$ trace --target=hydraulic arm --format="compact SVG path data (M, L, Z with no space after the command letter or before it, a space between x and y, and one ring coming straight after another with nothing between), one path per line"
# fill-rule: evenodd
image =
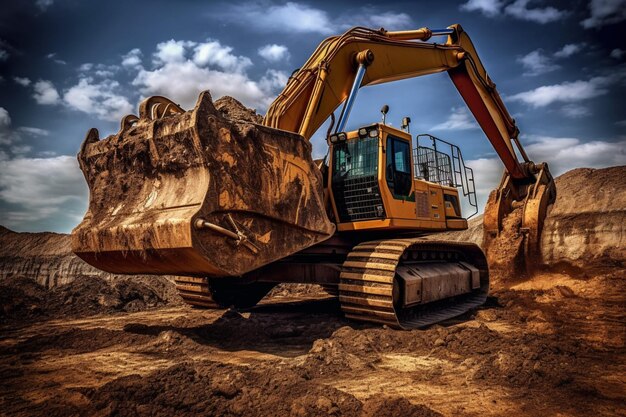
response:
M515 201L524 203L522 230L528 234L527 251L536 252L547 207L554 201L556 195L552 177L546 164L535 164L529 160L518 138L519 130L507 110L480 59L470 38L460 25L453 25L446 29L437 30L423 29L395 32L362 28L354 28L340 36L328 38L319 46L302 68L293 74L287 85L271 105L263 123L276 128L297 132L308 139L341 104L345 102L338 124L338 130L342 131L359 87L446 71L507 169L499 188L490 198L485 211L485 241L486 247L502 228L502 220L513 208ZM434 36L448 36L444 44L424 42ZM519 163L515 148L524 160Z

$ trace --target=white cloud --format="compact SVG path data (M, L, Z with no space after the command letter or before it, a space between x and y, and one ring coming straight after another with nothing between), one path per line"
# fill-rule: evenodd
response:
M582 43L578 44L567 44L557 51L551 56L545 53L543 49L538 49L516 59L521 63L525 70L524 75L529 76L534 76L550 72L558 69L561 67L553 61L557 59L562 59L567 58L581 51L585 44Z
M556 70L560 68L560 66L553 63L552 59L543 53L542 49L537 49L521 57L517 58L517 61L521 63L525 70L523 75L534 76L542 74Z
M529 8L528 5L532 0L517 0L507 6L504 10L505 13L519 19L544 24L551 22L560 20L568 14L565 11L559 10L553 7L543 7Z
M622 127L626 127L626 120L623 120L615 122L615 125Z
M42 11L44 11L51 6L54 2L54 0L36 0L35 5Z
M8 52L4 49L0 48L0 61L4 61L8 60L9 56L10 56Z
M621 138L614 142L596 140L585 142L578 138L564 138L537 135L529 137L530 142L526 147L527 153L537 161L548 161L552 173L556 176L578 167L600 168L626 164L626 138Z
M75 156L64 155L53 158L17 158L6 162L0 166L0 198L10 203L28 205L44 206L50 204L60 204L72 198L83 198L85 186L83 176L80 170Z
M25 154L29 152L33 149L32 146L26 145L17 145L11 147L11 152L15 155L21 155Z
M185 61L185 49L194 46L196 42L186 41L176 41L172 39L171 40L157 44L157 50L154 54L154 64L179 63Z
M33 136L48 136L50 132L47 130L39 128L33 127L23 126L25 127L19 127L17 130L20 132Z
M40 80L34 84L34 92L33 97L38 104L48 105L57 104L59 101L59 94L52 82L45 80Z
M55 52L53 53L51 53L46 56L49 59L53 60L53 62L54 62L61 65L66 65L67 63L67 62L61 59L57 58L57 53Z
M20 229L32 222L54 217L57 222L59 217L68 215L67 203L73 206L79 204L84 205L87 199L87 188L75 156L59 156L52 158L26 158L20 157L9 160L4 160L0 167L0 200L20 208L3 209L2 216L4 224L10 227Z
M199 66L216 66L226 71L243 72L247 68L252 66L252 62L249 58L232 54L233 48L229 46L222 46L219 41L209 40L209 41L195 45L194 50L193 61Z
M501 13L501 9L503 5L503 2L499 0L469 0L460 6L460 10L469 12L474 11L480 12L486 16L491 17L497 16Z
M626 56L626 51L618 48L611 50L610 56L615 59L620 60L625 54Z
M307 5L294 2L288 2L284 4L267 6L267 3L261 2L256 3L247 3L243 5L234 6L218 17L222 18L226 18L231 21L244 24L255 30L265 32L300 33L311 33L328 34L333 33L333 26L328 15L325 11Z
M13 77L14 82L15 82L20 85L26 87L30 85L31 84L31 80L29 78L25 77L19 77L15 76L17 77Z
M556 102L571 103L585 100L606 94L608 91L607 87L619 77L617 75L613 77L609 76L601 76L592 78L587 81L579 80L572 82L565 82L553 85L543 86L511 96L510 100L522 102L536 108L543 107Z
M138 48L134 48L126 54L122 56L122 61L121 66L128 68L134 68L140 66L142 62L141 58L142 54L141 50Z
M469 12L474 11L480 12L487 17L494 17L504 15L510 16L520 20L524 20L544 24L562 19L567 15L567 12L555 8L550 6L546 7L541 7L529 8L530 0L516 0L504 8L505 2L498 0L469 0L460 6L460 10Z
M269 103L269 95L261 89L257 83L249 79L246 74L223 72L197 66L192 60L176 64L169 63L150 71L142 69L133 81L133 85L138 86L144 96L157 95L165 95L185 108L191 108L195 103L200 92L207 89L211 91L212 97L217 98L224 95L229 95L235 97L248 106L266 107Z
M590 17L582 21L581 24L585 29L596 28L617 23L626 20L626 0L591 0L589 3Z
M289 58L289 52L287 47L283 45L273 44L268 44L258 49L258 54L266 60L270 62L275 62L284 61Z
M551 173L556 177L572 169L581 167L600 168L626 164L626 139L622 138L615 142L605 141L590 141L586 142L577 138L564 138L535 135L524 139L524 146L531 159L536 163L547 162L550 168ZM482 158L473 160L467 160L466 165L474 170L479 209L482 211L490 191L497 187L504 171L504 166L498 158Z
M201 90L209 89L214 99L226 94L235 97L247 106L257 108L265 108L271 103L277 88L284 86L286 74L270 69L260 81L251 80L245 71L252 63L248 57L234 55L232 47L221 45L219 41L210 40L204 43L171 40L157 45L157 50L154 55L156 65L153 69L140 68L132 84L139 88L143 96L164 95L186 108L193 107Z
M49 132L43 129L32 127L23 127L13 128L11 118L8 111L4 108L0 107L0 145L10 147L11 152L14 154L23 154L33 149L29 146L23 145L17 145L22 139L22 135L37 136L47 136ZM4 151L0 151L3 157L8 156Z
M103 120L117 121L127 114L131 113L133 108L126 97L116 92L120 87L118 81L106 80L95 82L93 78L88 77L86 78L81 78L78 83L70 88L64 93L63 100L70 108L95 116Z
M0 106L0 145L10 145L22 139L19 136L11 127L12 122L8 111L4 108Z
M109 70L96 70L94 73L95 76L103 78L109 78L114 76L114 72Z
M497 187L504 172L504 166L500 159L496 158L479 158L472 160L466 160L465 162L466 166L473 169L476 192L479 212L482 212L487 201L490 192ZM464 211L466 211L464 206Z
M591 115L591 111L588 107L577 104L568 104L561 107L561 112L566 116L570 118L578 118L587 116Z
M1 107L0 108L0 128L6 128L10 126L11 124L11 120L10 116L8 112L5 108Z
M316 33L324 35L339 33L353 26L361 26L375 28L385 27L386 29L395 30L414 25L408 13L391 11L372 6L344 7L343 13L333 18L323 9L292 1L282 4L271 5L263 1L257 1L229 7L225 11L215 12L212 17L222 20L226 20L234 24L250 26L257 31L265 32L295 34L304 33Z
M464 107L460 107L456 108L452 108L447 120L430 128L433 130L463 130L474 129L478 128L477 122L473 119L468 110Z
M413 23L411 17L406 13L401 12L383 11L373 7L368 6L361 9L357 12L349 12L342 16L337 22L339 22L336 26L346 29L355 26L361 26L373 28L378 28L382 27L391 30L396 30L412 26ZM342 24L341 22L349 22L349 24Z
M582 44L568 44L564 45L561 49L554 54L555 57L560 58L566 58L571 56L579 52L583 49L584 45L584 44L580 43Z
M261 89L265 91L273 91L279 89L283 89L286 85L289 77L287 73L280 71L271 69L266 71L266 73L263 77L259 82Z

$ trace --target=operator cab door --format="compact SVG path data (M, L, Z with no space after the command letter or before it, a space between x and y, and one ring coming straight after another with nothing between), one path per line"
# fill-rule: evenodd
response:
M386 144L386 182L394 198L399 199L405 199L410 195L413 181L411 172L410 143L407 141L388 134Z

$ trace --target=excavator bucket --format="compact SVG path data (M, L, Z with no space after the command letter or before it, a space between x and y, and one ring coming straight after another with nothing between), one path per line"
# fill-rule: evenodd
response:
M540 249L543 225L550 206L555 202L557 190L547 163L538 164L528 163L524 166L530 171L529 180L516 181L505 171L498 188L490 193L484 212L484 234L483 245L490 263L490 267L503 268L512 268L516 271L529 274L543 263Z
M163 97L153 97L141 103L140 116L126 116L118 133L99 141L96 129L89 130L78 155L78 160L90 190L89 206L83 221L72 231L72 248L77 255L95 267L113 273L145 273L216 277L239 276L327 239L334 233L334 226L327 217L324 206L322 175L312 159L310 143L299 135L258 125L247 109L233 99L229 99L230 108L214 104L208 92L202 92L194 109L186 112Z

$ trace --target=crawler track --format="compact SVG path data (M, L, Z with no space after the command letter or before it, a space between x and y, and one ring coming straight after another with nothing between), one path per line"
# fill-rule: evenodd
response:
M424 327L460 315L486 302L489 285L487 261L481 250L475 244L441 241L431 241L420 239L391 239L361 243L354 248L343 265L340 278L339 295L342 309L349 319L386 324L391 327L406 329ZM398 308L394 303L394 284L397 267L405 263L424 261L464 261L474 265L480 270L480 288L467 294L410 308Z

